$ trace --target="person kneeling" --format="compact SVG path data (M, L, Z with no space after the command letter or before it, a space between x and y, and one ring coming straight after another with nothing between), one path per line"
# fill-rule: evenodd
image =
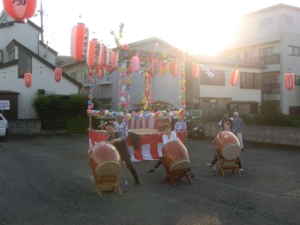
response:
M207 167L211 167L214 166L217 161L218 161L217 154L215 154L215 156L211 163L206 165ZM230 127L231 126L230 122L226 121L228 122L224 122L224 129L222 131L226 130L231 132ZM243 171L240 159L238 158L240 157L237 157L239 168L241 172ZM219 154L219 158L223 158L224 157Z
M163 139L163 143L166 144L170 141L175 140L179 139L178 138L175 131L171 131L171 128L169 124L165 124L163 127L163 133L164 131ZM151 173L155 172L155 168L156 169L163 163L161 162L163 161L159 160L152 169L147 172L147 173ZM190 168L186 169L190 172L192 178L194 178L194 174L191 170Z

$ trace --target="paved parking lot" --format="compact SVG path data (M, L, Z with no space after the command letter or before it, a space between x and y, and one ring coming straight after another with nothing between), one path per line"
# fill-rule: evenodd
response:
M192 163L192 168L195 173L194 185L189 185L185 178L174 187L164 181L165 173L161 166L153 175L145 172L154 166L154 162L144 162L134 163L142 184L138 188L133 187L134 181L127 169L124 165L118 179L122 185L127 178L129 182L129 191L121 197L114 193L105 193L103 198L98 197L89 178L91 174L88 162L88 156L84 154L88 146L88 138L84 135L75 136L69 135L49 135L32 137L14 136L4 141L0 139L0 224L24 225L85 224L201 224L209 225L232 224L289 224L293 225L300 224L299 206L300 202L300 181L299 168L300 151L296 148L291 148L279 146L264 146L246 143L245 150L240 157L242 162L244 171L241 177L227 173L225 178L218 176L212 176L212 169L204 166L212 160L214 153L214 145L210 140L187 140L186 145L190 152Z

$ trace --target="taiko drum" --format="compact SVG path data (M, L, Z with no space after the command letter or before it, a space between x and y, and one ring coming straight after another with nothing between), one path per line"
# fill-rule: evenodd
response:
M218 153L224 157L224 158L229 160L237 158L241 153L240 143L238 139L232 132L228 131L223 131L219 133L216 139L216 146Z
M113 145L108 142L100 142L100 143L92 147L90 154L90 158L89 162L91 170L95 173L97 179L98 178L102 176L116 176L119 174L121 167L121 159L119 154L117 150Z
M171 172L177 170L183 170L189 168L191 163L190 158L188 152L186 148L180 140L174 140L165 144L162 149L163 159L164 163L169 170Z

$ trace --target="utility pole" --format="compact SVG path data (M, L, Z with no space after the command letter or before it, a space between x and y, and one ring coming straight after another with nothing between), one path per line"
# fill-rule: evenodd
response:
M43 9L42 0L40 0L40 10L36 11L40 13L41 25L41 30L42 28L41 35L41 41L44 42L44 30L43 26L44 28L43 22L43 18L45 10L44 12Z

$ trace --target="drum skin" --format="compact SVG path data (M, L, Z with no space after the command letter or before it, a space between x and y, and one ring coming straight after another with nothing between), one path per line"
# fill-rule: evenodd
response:
M221 131L218 135L216 139L216 146L218 153L224 157L226 159L231 160L237 158L241 154L241 150L239 141L238 139L232 132L228 131Z
M172 140L164 145L162 149L164 163L169 170L171 172L177 170L184 170L190 167L190 160L188 152L186 148L180 140Z
M95 174L97 178L103 176L116 176L119 174L121 167L121 159L119 154L117 150L113 145L108 142L101 142L91 148L89 163L91 169Z
M163 131L163 127L165 124L169 124L170 126L171 127L172 127L172 123L171 118L158 118L154 119L156 120L155 122L157 125L159 131Z

